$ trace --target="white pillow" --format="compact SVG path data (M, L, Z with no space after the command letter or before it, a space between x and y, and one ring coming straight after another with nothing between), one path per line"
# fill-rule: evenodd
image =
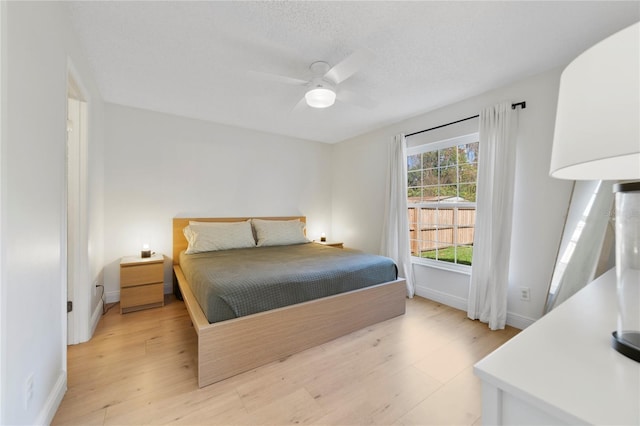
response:
M257 240L257 246L272 246L308 243L309 241L304 234L305 224L298 220L284 221L270 220L252 219L253 226L256 232Z
M185 253L189 254L230 249L255 247L255 241L253 235L250 221L225 223L207 222L200 222L190 221L188 226L184 228L183 232L188 243L188 247Z

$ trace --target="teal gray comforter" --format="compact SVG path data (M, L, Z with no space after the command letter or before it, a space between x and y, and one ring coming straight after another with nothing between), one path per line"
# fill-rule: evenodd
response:
M396 266L391 259L346 249L339 249L312 243L295 245L238 249L185 255L181 253L180 264L186 278L205 315L211 323L248 315L395 280L397 276Z

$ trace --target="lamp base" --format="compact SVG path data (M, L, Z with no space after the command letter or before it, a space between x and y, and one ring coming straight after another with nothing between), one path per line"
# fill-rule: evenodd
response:
M619 335L617 331L612 332L611 346L620 353L640 363L640 332L632 331L624 332Z

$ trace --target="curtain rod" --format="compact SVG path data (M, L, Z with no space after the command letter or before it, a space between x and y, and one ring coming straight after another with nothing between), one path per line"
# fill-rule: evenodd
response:
M415 132L405 135L407 137L419 134L437 129L465 121L479 117L480 114L465 118L445 124L434 127L427 129ZM512 109L516 109L519 105L522 109L526 109L526 101L521 101L523 102L513 103L511 106Z

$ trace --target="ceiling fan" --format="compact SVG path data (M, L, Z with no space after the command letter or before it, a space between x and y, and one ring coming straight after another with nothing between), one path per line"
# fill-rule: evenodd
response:
M376 102L365 96L340 87L340 84L371 62L374 58L374 54L365 48L355 52L337 64L332 67L326 62L322 61L313 62L309 68L313 77L309 80L256 71L248 72L262 79L293 85L306 87L305 95L297 104L294 109L307 105L314 108L326 108L332 106L336 100L353 104L367 108L372 108L376 107Z

